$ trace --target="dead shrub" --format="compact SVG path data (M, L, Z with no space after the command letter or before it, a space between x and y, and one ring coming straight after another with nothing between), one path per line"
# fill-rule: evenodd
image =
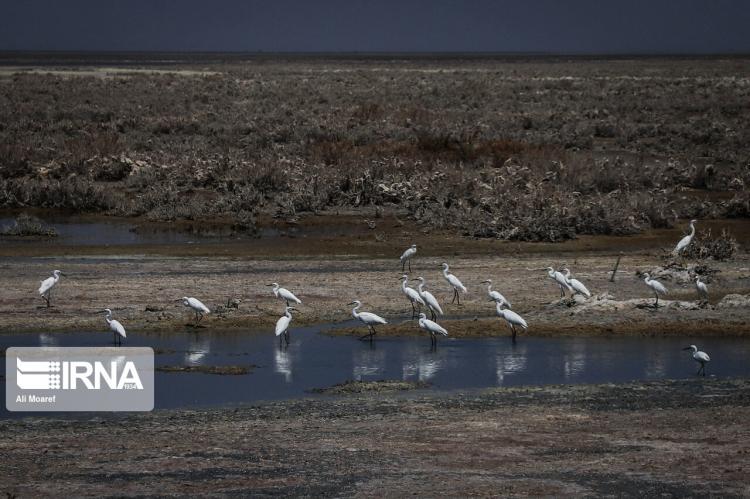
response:
M715 236L713 235L710 229L702 231L698 231L690 244L681 252L681 256L686 259L697 260L701 260L712 259L721 261L731 259L738 248L736 240L726 229L722 229L721 235Z

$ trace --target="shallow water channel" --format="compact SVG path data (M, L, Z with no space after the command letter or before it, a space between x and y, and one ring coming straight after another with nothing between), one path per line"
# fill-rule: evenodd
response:
M473 339L441 338L437 350L432 350L428 337L381 337L371 344L349 336L322 335L319 327L292 328L290 346L281 348L272 332L222 332L200 329L195 331L128 335L127 346L151 346L156 352L156 408L186 408L232 406L260 401L311 396L310 390L329 386L349 380L372 380L391 379L423 381L430 384L430 390L447 390L526 385L619 382L692 377L698 368L689 354L681 349L693 343L710 354L712 360L707 369L708 376L750 376L750 340L730 337L689 338L669 337L520 337L515 345L506 337ZM112 336L104 332L0 335L0 348L15 346L108 346ZM158 371L159 366L253 366L246 375L228 375ZM0 372L5 373L5 356L0 358ZM1 417L10 417L3 404Z

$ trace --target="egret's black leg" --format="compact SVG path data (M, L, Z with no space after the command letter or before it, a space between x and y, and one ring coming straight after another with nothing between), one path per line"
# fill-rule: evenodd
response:
M286 306L289 307L289 301L288 300L284 300L286 301Z
M516 340L516 334L517 334L514 326L512 325L511 324L512 336L512 341L515 342Z
M410 260L411 259L408 259L408 263L409 273L411 273Z
M404 272L406 263L406 261L402 261L402 272Z
M288 329L284 334L285 339L287 346L290 342L289 333Z
M431 318L433 321L436 320L436 314L432 308L430 308L431 316Z
M460 305L460 295L457 289L456 291L455 289L457 301L457 305L461 306Z

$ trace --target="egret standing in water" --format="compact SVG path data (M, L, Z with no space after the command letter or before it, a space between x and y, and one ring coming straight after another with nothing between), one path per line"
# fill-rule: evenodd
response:
M571 273L568 268L564 268L563 270L565 274L564 276L569 287L573 290L574 294L577 293L583 295L588 298L590 298L591 294L584 284L575 278L571 278Z
M708 290L707 285L700 280L700 276L696 275L694 278L695 282L695 286L698 293L702 299L708 302Z
M437 334L447 336L448 334L447 330L435 322L427 319L425 313L419 313L419 327L424 330L428 332L431 336L431 345L437 346Z
M650 287L653 291L656 299L654 307L658 307L658 303L659 295L666 295L668 292L666 287L660 282L656 280L651 278L649 273L644 273L644 281L646 285Z
M114 339L114 344L121 344L121 340L126 337L126 332L124 327L119 321L112 319L112 311L108 308L101 311L102 313L106 312L106 316L105 319L110 329L113 333Z
M293 293L286 289L279 286L279 284L274 282L274 283L266 285L269 286L273 286L273 292L276 297L285 300L287 308L290 306L290 301L299 304L303 302L296 297Z
M51 291L57 284L59 280L61 275L65 275L59 270L54 270L51 277L48 278L41 282L40 287L38 291L40 295L45 301L48 309L50 307L51 295Z
M402 272L404 272L406 264L408 263L409 272L411 272L410 261L412 257L416 254L417 250L417 245L412 243L411 247L404 251L400 258L402 265Z
M563 274L554 270L551 266L546 268L548 276L557 283L560 289L561 295L561 299L565 297L566 290L571 292L572 295L573 291L571 287L568 283L567 280Z
M481 282L484 284L488 284L487 290L490 301L495 301L493 302L504 304L508 309L512 308L511 303L499 292L495 290L492 290L492 281L489 279Z
M410 302L412 309L412 319L414 319L419 311L421 311L421 306L425 305L425 303L417 291L407 286L408 275L404 274L401 278L402 286L401 285L402 291Z
M425 281L423 277L418 277L413 281L420 281L418 288L419 295L430 310L431 314L431 318L434 322L438 314L443 316L443 312L436 298L430 292L423 289L425 285Z
M466 288L456 276L449 272L449 266L447 263L443 263L443 273L444 277L449 284L453 289L453 298L452 303L458 299L458 306L460 303L459 290L465 293L468 292Z
M367 326L370 332L360 338L360 340L369 339L371 342L376 332L374 328L375 325L387 324L387 321L383 318L373 313L367 312L358 312L358 310L361 306L361 301L356 300L348 304L351 305L355 305L352 311L353 317Z
M190 308L194 311L196 319L196 326L199 324L205 314L210 313L210 310L202 302L195 298L191 297L183 297L176 301L182 301L183 305Z
M285 339L287 346L290 342L288 329L292 318L291 310L298 311L295 307L287 306L285 309L285 315L278 319L275 329L275 334L279 339L279 345L282 346L282 340L281 336L283 335L284 341Z
M702 372L704 377L706 375L705 370L705 365L711 360L708 354L702 351L699 351L695 345L690 345L682 350L692 350L692 357L696 362L700 363L700 367L696 374L697 376Z
M690 221L689 227L691 232L680 240L672 252L674 256L678 256L692 241L695 235L695 224L698 221L694 219Z
M515 327L518 326L525 330L528 328L527 322L518 314L512 311L513 310L504 309L502 303L496 303L496 312L497 316L503 318L507 322L511 329L512 333L512 339L515 343L516 337L516 331Z

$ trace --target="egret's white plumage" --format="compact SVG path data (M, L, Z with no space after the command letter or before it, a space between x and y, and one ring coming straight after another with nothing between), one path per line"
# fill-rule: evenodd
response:
M122 338L126 338L126 332L124 327L119 321L112 319L112 311L109 309L102 310L107 313L105 319L110 329L113 333L115 343L121 343Z
M466 293L467 289L455 275L449 272L449 266L447 263L443 263L443 273L444 277L449 284L453 289L454 293L452 302L458 300L458 304L460 305L459 291Z
M691 232L680 240L673 251L673 255L676 256L690 244L695 235L695 223L697 223L697 220L691 220L689 225Z
M571 273L568 268L564 268L565 275L564 276L568 284L572 290L576 293L581 294L587 297L591 297L591 294L584 284L575 278L571 278Z
M567 280L563 274L555 270L551 267L547 267L547 273L550 278L557 283L560 289L561 294L561 298L565 298L565 291L569 291L573 294L573 290L569 284Z
M60 279L60 275L65 275L59 270L54 270L51 277L49 277L41 282L38 291L40 295L45 301L48 308L50 305L51 293L52 289L56 286Z
M408 275L404 274L401 278L402 284L402 291L410 302L412 307L412 318L414 318L418 310L417 305L421 306L425 306L425 303L417 291L408 286L407 285Z
M412 244L410 248L406 249L403 253L400 258L400 262L402 263L402 272L404 271L407 263L409 267L409 272L411 272L410 263L411 258L417 253L417 244Z
M352 311L353 317L367 326L370 332L366 335L363 336L359 339L364 339L369 338L371 341L376 333L374 327L376 325L387 324L387 321L383 318L373 313L367 312L358 312L358 310L361 306L361 301L355 300L348 305L355 305Z
M202 302L195 298L191 297L183 297L178 301L182 301L183 305L192 309L195 313L196 318L198 323L202 320L203 314L210 313L209 308L205 306Z
M433 344L437 343L436 335L441 334L439 335L447 336L448 334L447 330L435 322L426 318L426 315L423 313L419 313L419 327L424 330L428 332L431 336L431 340Z
M693 345L688 346L682 350L691 350L693 359L700 364L700 367L696 374L697 375L702 372L705 377L705 364L709 362L710 358L708 354L702 351L698 350L697 346Z
M708 300L708 289L706 284L701 281L699 276L696 275L694 279L695 279L695 283L696 289L699 294L704 300Z
M274 295L278 298L284 299L288 308L290 301L301 305L302 301L298 298L291 292L285 288L280 287L279 284L274 282L274 283L267 285L269 286L273 286Z
M513 311L508 309L503 308L503 303L496 303L496 312L497 316L505 320L511 328L513 341L515 341L516 335L516 331L515 327L518 326L525 330L528 329L528 324L520 315Z
M284 338L287 344L289 343L289 334L288 330L292 317L291 310L297 310L293 307L287 306L285 309L285 313L282 317L278 319L275 329L275 335L278 337L284 334ZM280 340L281 343L281 337Z
M436 298L428 291L424 290L425 282L424 277L419 277L413 280L421 281L418 287L418 292L420 296L431 312L431 317L433 320L436 319L437 315L443 315L443 312Z
M646 285L650 287L653 291L656 299L654 306L658 306L658 301L659 295L666 295L668 292L667 288L660 282L656 280L651 278L649 273L644 273L644 281Z
M481 282L489 285L487 289L490 300L499 303L504 304L508 309L512 308L511 303L499 292L495 290L492 290L492 281L489 279Z

